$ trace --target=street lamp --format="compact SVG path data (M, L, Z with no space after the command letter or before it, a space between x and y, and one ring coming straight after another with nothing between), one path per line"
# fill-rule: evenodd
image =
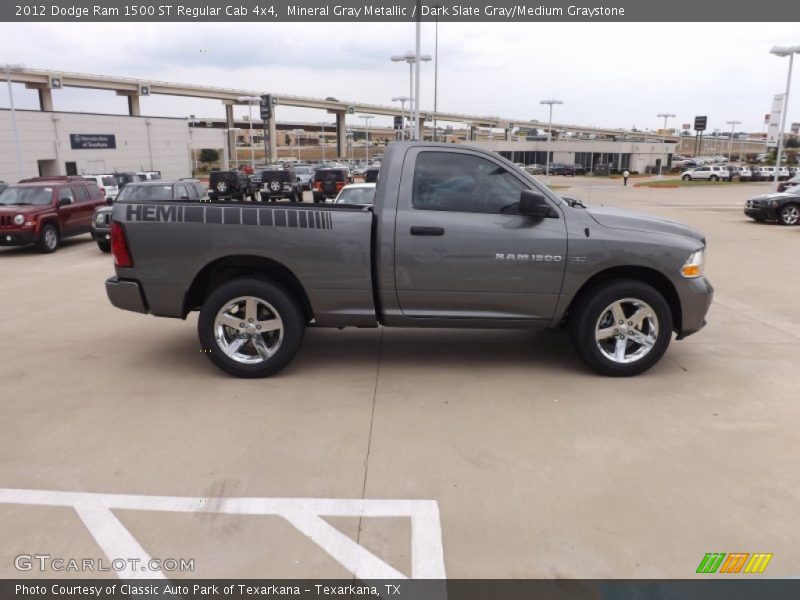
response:
M297 146L298 152L297 157L298 163L300 160L300 150L299 137L301 133L304 133L304 129L296 128L298 129L293 129L292 131L295 135L295 145ZM292 158L293 156L293 151L291 154Z
M561 105L565 102L561 100L553 99L540 100L540 104L549 106L549 123L548 132L547 149L546 172L546 177L549 177L549 167L551 160L552 122L553 105Z
M255 150L253 140L252 117L252 108L253 104L260 104L261 100L260 98L253 96L241 96L236 99L241 103L246 103L248 106L249 136L249 140L251 151L251 168L255 173Z
M774 178L774 183L777 185L784 142L784 133L791 81L794 54L800 54L800 45L787 47L775 46L770 51L770 53L780 57L789 57L789 65L781 119L778 148L776 162L776 166Z
M4 66L8 88L11 115L16 151L18 166L19 178L20 180L24 179L24 173L21 152L19 135L11 82L11 72L20 72L25 68L21 65L14 65L6 64Z
M392 101L401 103L401 123L400 136L401 142L405 137L405 102L410 100L410 98L406 96L397 96L392 98Z
M195 119L195 115L189 115L189 127L190 149L190 153L192 165L192 176L193 178L197 169L196 160L196 154L195 150L193 146L193 134Z
M741 124L741 121L731 120L725 122L731 126L731 135L729 143L729 152L728 161L730 162L732 159L732 152L735 126ZM741 155L739 158L741 159Z
M368 164L369 158L369 121L374 118L374 115L363 114L358 117L365 120L365 142L366 160Z
M666 143L665 139L666 135L667 123L668 118L671 118L676 116L675 114L667 113L659 113L657 116L664 119L664 126L662 136L662 151ZM662 173L663 171L663 161L659 163L659 177L663 177Z
M430 55L418 55L408 50L405 54L392 56L390 61L397 62L406 62L409 66L409 96L410 100L409 111L413 116L412 120L412 132L411 139L419 140L419 99L418 95L419 79L419 71L417 71L417 95L415 95L414 76L414 64L421 62L428 62L432 60ZM411 102L415 103L413 110Z

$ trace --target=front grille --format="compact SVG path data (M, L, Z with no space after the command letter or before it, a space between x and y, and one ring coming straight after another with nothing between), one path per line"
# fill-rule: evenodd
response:
M11 225L13 221L12 222L12 217L8 215L3 215L1 216L0 217L0 226L7 227Z

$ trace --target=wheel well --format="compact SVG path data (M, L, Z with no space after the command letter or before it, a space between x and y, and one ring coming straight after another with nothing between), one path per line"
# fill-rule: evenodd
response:
M184 298L183 311L184 318L190 311L199 309L210 293L222 284L232 279L243 276L261 276L279 284L286 288L288 292L292 294L301 307L307 322L313 319L313 311L307 295L298 278L285 266L273 260L262 257L245 255L221 258L206 265L196 276Z
M647 267L631 266L622 266L607 269L596 274L584 283L575 295L565 313L565 321L569 316L570 312L579 299L589 292L597 285L602 282L613 279L630 279L639 281L649 284L662 294L670 307L674 330L681 331L682 327L682 313L680 299L672 282L664 275L658 271Z

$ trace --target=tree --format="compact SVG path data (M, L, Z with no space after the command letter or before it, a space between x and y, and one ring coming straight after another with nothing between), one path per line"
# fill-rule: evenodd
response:
M788 148L800 148L800 142L797 137L793 136L786 140L785 147Z
M198 160L201 162L208 163L215 162L219 161L219 151L215 149L207 149L201 149L199 153Z

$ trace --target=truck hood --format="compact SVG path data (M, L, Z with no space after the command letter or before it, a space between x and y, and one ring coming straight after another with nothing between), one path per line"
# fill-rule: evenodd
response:
M605 227L616 229L665 234L691 238L705 245L705 239L702 233L679 222L656 216L622 209L600 206L593 206L586 209L589 214L596 222Z

